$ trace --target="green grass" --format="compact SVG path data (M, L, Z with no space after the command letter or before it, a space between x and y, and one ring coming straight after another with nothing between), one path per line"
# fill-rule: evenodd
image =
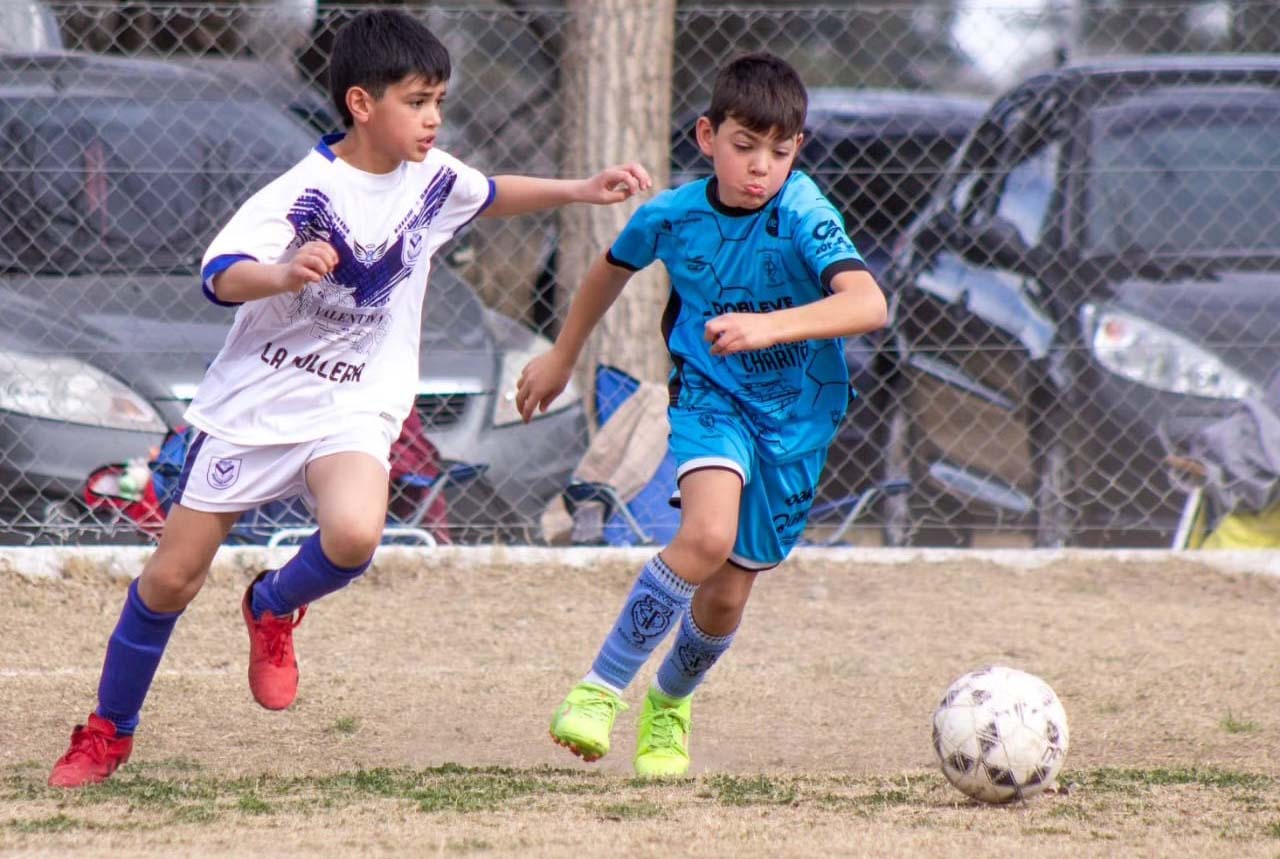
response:
M240 811L245 813L254 815L269 814L273 812L272 806L254 794L242 794L239 798L237 806Z
M359 725L358 719L351 716L345 716L337 719L330 728L331 732L347 735L351 735L357 732Z
M757 805L788 805L794 803L797 797L796 786L794 781L771 778L766 776L740 777L725 775L716 775L707 780L709 795L721 803L734 806Z
M84 829L93 828L92 825L60 813L46 818L25 820L11 819L6 826L15 832L24 833L53 833L76 829Z
M662 805L646 801L626 802L608 803L598 806L599 813L602 818L610 820L631 820L655 818L663 815L666 809Z
M317 808L340 809L379 799L397 801L424 813L448 811L470 813L500 810L562 794L616 794L619 785L579 771L549 769L471 768L450 764L422 770L378 768L313 777L266 776L230 779L175 773L173 766L135 765L106 782L69 793L45 786L43 770L11 770L0 779L0 802L20 802L62 809L53 817L12 820L0 824L0 831L29 833L91 828L119 829L116 825L102 826L76 819L71 812L98 806L114 807L134 813L125 828L148 828L169 824L210 824L231 815L261 816L292 813L308 813ZM611 813L631 818L657 815L661 809L642 803L619 804ZM165 771L166 777L158 777L157 770Z
M816 814L855 815L872 818L896 810L927 812L969 804L937 772L915 773L897 778L837 776L716 775L672 781L623 779L580 770L544 768L467 767L450 764L425 769L373 768L316 776L222 778L168 764L135 764L105 783L69 793L45 786L43 768L12 767L0 772L0 803L14 810L7 821L0 821L0 837L84 831L158 830L175 825L214 827L225 821L335 813L374 805L394 814L549 812L575 808L596 818L623 823L657 820L685 803L726 807L803 807ZM1280 778L1204 767L1102 768L1069 772L1072 793L1043 801L1039 835L1091 832L1089 837L1108 838L1110 813L1143 814L1154 791L1183 786L1220 795L1249 818L1222 836L1280 839ZM917 826L937 820L933 814L911 818ZM486 847L470 845L460 849L478 852Z
M1223 718L1220 723L1223 729L1229 734L1243 734L1256 732L1259 729L1257 723L1250 720L1237 719L1229 707L1227 713Z
M1087 771L1070 773L1071 779L1078 782L1081 787L1095 791L1107 791L1132 793L1144 788L1173 785L1189 785L1211 788L1271 788L1276 786L1276 779L1265 775L1227 771L1209 768L1161 768L1135 769L1101 768Z

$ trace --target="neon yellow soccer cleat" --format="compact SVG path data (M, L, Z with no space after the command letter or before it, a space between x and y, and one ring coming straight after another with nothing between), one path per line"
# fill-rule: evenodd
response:
M639 721L636 754L633 762L636 775L643 777L677 777L686 774L690 763L688 748L691 728L691 697L673 698L651 688L646 696Z
M551 737L558 744L564 746L587 762L595 761L607 754L610 748L610 733L618 712L629 709L617 694L603 687L583 682L574 687L554 715L550 728Z

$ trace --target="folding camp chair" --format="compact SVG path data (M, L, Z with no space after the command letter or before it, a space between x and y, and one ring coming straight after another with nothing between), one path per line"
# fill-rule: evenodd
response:
M825 539L816 541L805 540L806 545L833 546L841 544L847 532L869 511L883 499L908 492L912 486L908 480L899 478L883 481L869 487L861 492L839 499L814 504L809 513L809 524L820 524L840 517L831 532Z

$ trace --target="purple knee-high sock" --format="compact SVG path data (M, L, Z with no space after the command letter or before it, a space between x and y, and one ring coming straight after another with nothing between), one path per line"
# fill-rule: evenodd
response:
M120 736L133 734L139 722L140 710L177 619L183 612L156 612L147 607L138 594L138 579L130 584L120 618L109 640L98 691L97 715L114 723Z
M277 617L288 616L298 608L344 587L364 572L370 564L371 558L354 567L342 568L330 561L321 548L320 533L316 532L305 541L291 560L279 569L263 577L254 586L251 606L254 617L260 617L265 610Z

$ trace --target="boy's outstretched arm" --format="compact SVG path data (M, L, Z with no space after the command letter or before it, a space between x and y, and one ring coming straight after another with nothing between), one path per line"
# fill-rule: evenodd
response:
M778 343L853 335L879 329L887 323L887 304L883 293L873 277L866 271L846 271L835 274L830 283L832 294L822 299L802 306L764 313L727 313L706 322L704 339L711 343L711 354L721 355L766 348Z
M634 272L612 264L602 255L591 265L571 304L566 321L551 350L528 362L517 383L516 406L526 424L538 409L544 412L567 385L578 357L590 333L619 295Z
M493 178L495 191L493 201L482 213L481 217L498 217L522 214L561 206L571 203L611 204L621 202L652 186L652 180L644 167L635 163L610 167L587 179L566 180L514 175L501 175Z

